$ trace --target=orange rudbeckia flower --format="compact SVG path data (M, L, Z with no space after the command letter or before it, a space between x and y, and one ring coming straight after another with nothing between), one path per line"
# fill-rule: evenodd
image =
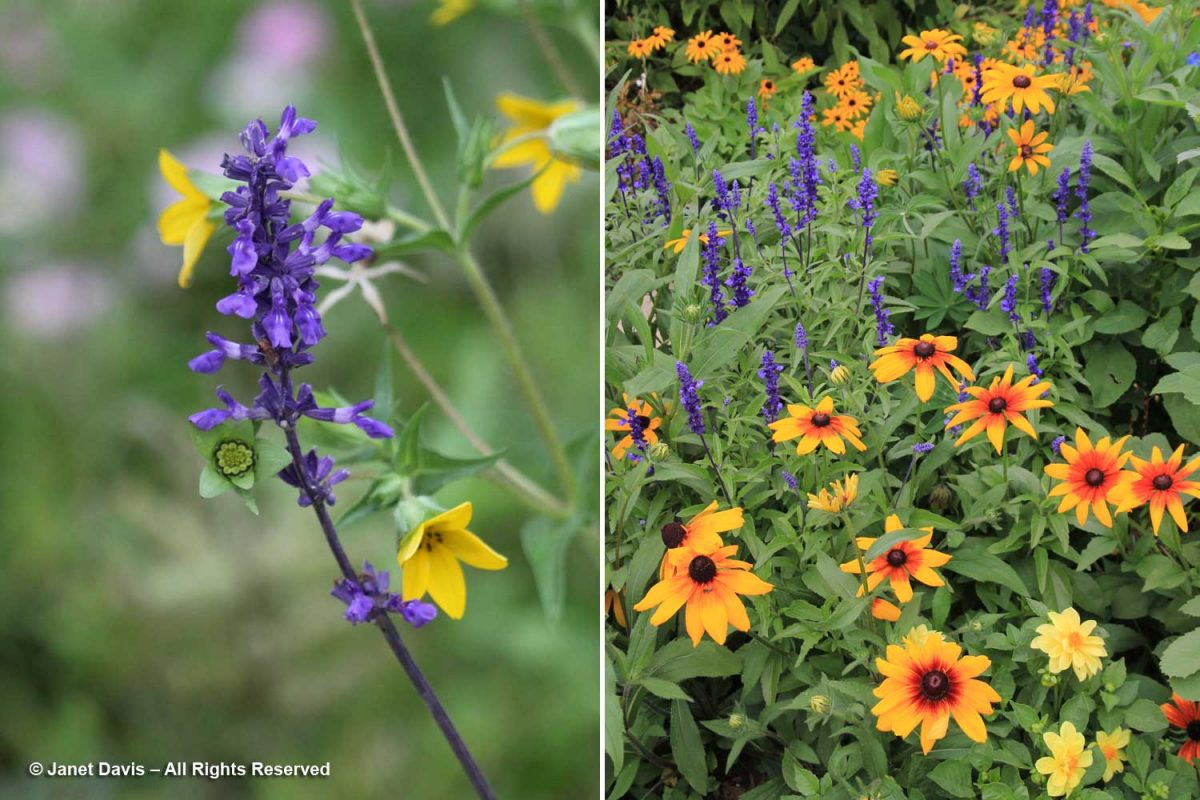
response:
M982 101L987 104L997 102L1002 103L1011 100L1015 112L1019 114L1027 106L1032 113L1038 113L1044 105L1051 114L1055 109L1055 104L1046 90L1056 88L1059 80L1055 75L1037 75L1035 66L1029 64L1014 66L997 62L983 73Z
M951 556L926 547L931 543L933 527L922 527L926 535L915 539L896 542L890 549L865 565L868 576L865 591L872 591L886 579L902 604L912 600L913 594L910 577L932 588L944 585L943 580L934 570L951 561ZM904 528L896 514L888 516L885 522L885 534ZM841 571L852 574L861 574L859 559L854 559L840 565ZM855 541L858 548L865 553L876 543L876 537L858 537ZM864 589L860 586L858 596L862 596Z
M1127 490L1128 484L1138 479L1138 473L1123 470L1125 463L1131 456L1131 452L1122 452L1122 448L1129 437L1125 436L1112 443L1107 435L1093 445L1083 429L1077 427L1074 447L1064 442L1060 447L1060 454L1066 463L1053 463L1045 466L1044 471L1049 477L1063 482L1050 490L1049 497L1063 496L1057 512L1065 513L1074 508L1079 526L1085 524L1090 507L1100 524L1112 528L1112 517L1106 503L1118 504Z
M746 58L736 49L732 49L721 52L713 58L714 67L718 74L727 75L738 75L746 68Z
M962 36L940 29L932 29L920 33L920 35L908 35L903 37L901 41L909 47L899 53L899 60L910 59L914 61L918 61L931 54L938 63L944 63L948 57L959 58L966 55L966 48L961 44Z
M1002 451L1004 437L1008 422L1036 440L1036 432L1024 414L1027 410L1054 406L1051 401L1038 398L1051 389L1051 384L1044 381L1035 382L1036 376L1030 375L1013 384L1013 365L1009 364L1002 378L994 376L988 388L973 386L965 388L971 399L946 407L946 413L958 412L945 424L947 428L962 425L972 420L977 420L964 431L955 444L960 445L985 430L989 439L998 453Z
M691 229L683 229L680 234L680 238L669 240L665 243L664 249L673 249L675 254L681 254L683 250L686 246L691 234ZM732 230L717 230L718 237L725 238L732 234ZM700 233L699 240L701 244L708 244L709 240L707 233Z
M647 444L653 444L660 440L656 432L661 426L662 419L656 416L650 403L635 398L631 401L628 395L623 395L624 407L613 408L609 413L610 418L605 420L605 429L618 433L624 432L628 434L617 441L612 450L613 457L619 460L623 458L634 443L628 418L630 408L634 410L642 427Z
M650 620L651 624L657 626L665 622L686 605L685 626L694 646L698 646L705 632L718 644L725 644L728 626L743 631L750 630L750 621L739 595L759 595L769 593L774 587L749 571L752 564L732 559L738 548L737 544L712 549L705 545L699 549L684 547L671 550L668 555L674 574L654 585L633 609L640 612L658 606Z
M1044 141L1048 135L1047 131L1035 132L1033 120L1026 120L1019 131L1011 128L1006 132L1016 147L1016 154L1010 163L1008 172L1017 171L1024 165L1031 175L1036 175L1040 166L1049 168L1050 162L1045 154L1053 150L1053 145Z
M982 744L988 738L982 715L993 713L992 704L1002 702L994 688L976 678L992 666L987 656L963 656L960 646L945 641L939 633L920 638L906 637L901 645L888 645L885 658L878 658L875 664L885 680L872 691L881 700L871 709L877 718L877 729L905 738L920 725L921 750L927 755L935 742L946 735L951 717L971 740Z
M722 51L719 44L713 37L711 30L699 33L688 40L686 47L686 55L689 62L694 63L710 60Z
M860 452L865 450L866 446L862 441L857 421L854 417L836 414L832 398L825 396L818 403L815 409L802 404L791 404L787 406L789 416L769 424L775 442L783 442L799 437L800 441L797 446L797 455L807 455L821 445L838 455L846 453L844 440L850 442Z
M761 79L759 88L757 94L764 102L770 99L777 93L778 89L777 85L770 77Z
M686 523L675 521L663 525L661 529L661 537L668 551L683 547L708 551L716 550L724 544L719 534L738 529L744 524L743 510L739 507L718 511L718 503L714 500L702 511ZM674 573L668 558L669 553L664 555L660 568L660 579L664 579Z
M1186 733L1187 739L1179 751L1179 757L1190 763L1200 762L1200 703L1186 700L1177 694L1173 694L1171 703L1165 703L1161 705L1161 709L1172 727L1181 729Z
M959 373L962 379L972 381L976 378L969 365L960 358L951 354L957 347L957 338L952 336L936 336L926 333L918 339L900 338L895 344L875 350L876 360L869 365L879 383L892 382L915 370L915 389L918 397L923 403L933 396L936 380L934 370L939 371L955 390L960 386L960 379L956 379L949 369L952 368Z
M1157 536L1165 508L1181 531L1188 532L1188 525L1181 499L1181 493L1200 498L1200 482L1190 480L1190 476L1200 467L1200 458L1193 459L1184 466L1183 461L1184 446L1180 445L1165 462L1159 447L1153 447L1150 462L1131 456L1130 461L1138 477L1124 488L1120 494L1121 498L1116 511L1120 513L1148 504L1154 532Z

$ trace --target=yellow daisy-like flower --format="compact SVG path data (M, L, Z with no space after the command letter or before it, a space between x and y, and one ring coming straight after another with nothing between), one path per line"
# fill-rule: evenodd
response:
M667 551L660 564L660 579L665 579L674 573L669 557L670 551L679 548L689 548L707 553L724 546L720 534L739 529L744 523L743 509L737 507L718 511L718 504L715 500L685 523L677 520L664 524L661 529L660 534Z
M872 102L870 95L860 90L855 90L845 94L839 101L838 106L842 111L847 119L853 120L869 112Z
M852 416L835 414L833 399L825 395L814 409L802 404L791 404L787 406L789 416L768 424L773 433L773 441L781 442L800 437L797 447L797 455L806 455L821 445L840 456L846 452L845 440L861 452L866 450L866 445L862 442L857 420Z
M1016 148L1016 153L1009 166L1009 172L1020 170L1021 166L1025 166L1031 175L1036 175L1040 167L1050 167L1050 160L1044 155L1053 149L1053 145L1045 141L1048 135L1047 131L1035 132L1033 120L1026 120L1019 131L1011 128L1006 132Z
M935 570L952 560L951 556L928 548L933 534L933 527L922 527L925 535L918 538L896 542L891 548L865 565L868 576L865 591L872 591L885 580L889 582L899 601L904 604L914 599L910 579L914 579L928 586L935 587L944 586L944 581ZM885 520L885 534L904 528L897 514L891 514ZM840 565L841 571L851 574L861 574L859 559L854 559ZM857 547L865 553L876 543L876 537L858 537L855 541ZM860 586L857 596L862 596L864 588Z
M646 38L651 42L655 50L663 49L666 45L674 40L675 33L674 29L661 25L655 27L651 36Z
M833 126L837 132L844 132L850 129L853 123L846 115L845 110L839 105L822 111L822 124L827 127Z
M859 475L850 473L843 481L833 481L828 488L822 488L818 494L809 493L807 497L810 508L814 508L832 514L836 514L847 508L853 503L857 496Z
M814 60L810 57L804 56L791 63L791 68L797 73L802 74L813 70L816 68Z
M1127 760L1123 751L1129 744L1131 740L1131 734L1129 730L1118 727L1112 733L1098 732L1096 736L1096 746L1105 759L1105 771L1102 779L1108 783L1116 773L1124 772L1124 762Z
M654 40L650 38L645 39L639 39L630 41L626 50L630 56L637 58L644 59L651 55L654 50Z
M669 240L665 243L664 249L673 249L675 254L680 254L686 246L691 234L691 229L683 229L680 234L680 238ZM718 237L723 238L730 236L733 230L718 230ZM708 244L709 239L707 233L700 233L699 240L701 244Z
M190 285L194 267L216 226L207 217L214 203L195 187L188 177L186 168L165 149L161 149L159 155L159 166L162 176L170 186L184 196L163 211L158 220L158 229L161 241L167 245L184 247L183 262L178 278L179 287L186 288Z
M742 41L732 34L727 32L721 32L714 37L716 42L722 50L726 52L738 50L742 44Z
M1059 673L1069 668L1073 669L1078 679L1082 681L1098 673L1101 668L1101 659L1107 655L1103 639L1091 633L1098 624L1093 620L1082 621L1075 608L1068 608L1061 612L1048 612L1049 622L1036 627L1037 636L1032 641L1030 646L1049 655L1048 669L1053 673Z
M720 44L713 36L711 30L696 34L688 40L685 53L690 64L712 59L721 52Z
M875 174L875 179L878 184L882 186L894 186L898 179L898 172L894 169L887 168L879 169Z
M450 618L460 619L465 611L466 587L460 561L474 567L487 570L500 570L508 566L507 558L492 549L467 528L472 516L472 503L465 502L419 524L402 539L398 547L397 562L402 569L402 595L404 600L421 599L427 592Z
M737 49L725 50L713 58L714 67L719 74L726 75L738 75L745 69L746 63L745 57Z
M1052 114L1056 107L1046 90L1058 87L1058 78L1053 75L1037 75L1035 66L1029 64L1014 66L997 62L983 73L982 102L987 103L1002 103L1011 100L1014 111L1019 114L1027 106L1032 113L1038 113L1043 106Z
M901 41L909 47L899 53L899 59L918 61L927 56L932 56L939 63L944 63L948 57L959 58L966 55L966 48L961 43L961 36L942 29L933 29L922 32L918 35L908 35L903 37Z
M774 80L767 78L763 78L760 82L759 88L757 93L759 97L764 103L775 95L778 91L778 87Z
M1112 443L1107 435L1093 445L1083 429L1077 427L1074 446L1064 442L1060 447L1060 454L1066 463L1053 463L1045 466L1044 471L1048 476L1061 482L1049 491L1049 497L1063 497L1057 511L1064 514L1074 508L1079 526L1085 525L1090 507L1100 524L1112 528L1112 516L1107 504L1118 505L1125 498L1128 484L1138 480L1138 473L1122 470L1132 453L1121 451L1129 436L1123 437Z
M631 400L627 394L623 394L623 406L611 409L604 423L605 430L617 433L617 440L612 451L613 457L619 460L624 458L629 449L635 446L629 421L629 410L633 409L641 425L646 444L651 445L659 441L657 430L661 427L662 419L655 415L653 408L648 402L635 398ZM619 435L625 433L624 438Z
M928 754L935 742L945 736L951 717L970 739L978 743L986 743L987 731L981 715L990 715L1001 699L992 687L977 678L992 665L986 656L963 656L960 646L945 641L940 633L928 632L920 638L907 636L901 645L888 645L885 658L877 658L876 666L885 679L872 693L881 700L871 709L877 718L877 729L905 738L920 725L920 742L923 753Z
M1087 749L1084 737L1071 722L1064 722L1061 727L1059 733L1047 732L1043 735L1043 740L1052 755L1040 758L1034 765L1038 772L1048 777L1046 787L1047 793L1051 798L1069 795L1081 782L1084 774L1093 761L1093 754Z
M957 338L953 336L937 336L928 333L920 335L919 339L901 338L895 344L875 350L876 360L868 364L880 384L897 380L913 371L915 375L915 390L922 403L928 401L934 393L936 381L935 371L941 374L954 390L958 389L961 378L972 382L975 378L973 371L967 363L951 353L957 348ZM960 378L955 377L951 369L959 373Z
M513 122L513 127L505 133L500 145L504 150L491 162L494 168L513 168L528 165L538 174L531 187L535 207L543 214L550 214L557 206L567 183L577 181L581 173L579 166L567 160L554 156L544 135L556 118L578 110L578 102L573 100L545 103L506 92L497 98L497 106L501 113ZM503 147L510 142L515 142L511 147Z
M692 547L681 547L670 550L667 555L674 572L651 588L633 610L641 612L657 606L649 622L657 627L668 620L682 607L686 606L685 626L694 646L698 646L706 631L717 644L724 645L729 625L740 631L750 630L750 621L739 595L762 595L770 592L774 587L751 572L752 564L731 558L738 550L737 544L715 548L707 543Z

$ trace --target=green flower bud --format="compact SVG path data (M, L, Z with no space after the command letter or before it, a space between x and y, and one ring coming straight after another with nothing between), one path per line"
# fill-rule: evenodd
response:
M745 726L746 722L746 718L744 714L738 713L734 713L729 716L728 724L732 729L737 730Z
M944 483L939 483L933 489L929 497L931 508L937 512L941 512L949 508L954 499L954 493L950 486Z
M588 170L598 171L600 165L598 144L601 140L602 115L598 106L591 106L556 117L547 130L549 147L556 156L571 161Z
M483 177L495 138L495 122L489 119L477 118L461 138L457 155L457 172L460 183L473 190L480 187L483 181Z
M655 462L660 462L665 460L669 457L670 451L669 447L665 442L659 441L650 445L648 449L648 454L651 460Z
M705 317L705 310L698 304L689 304L684 308L681 316L685 322L696 323L703 321Z
M211 498L235 490L251 510L257 512L257 508L250 491L257 480L271 477L291 463L290 454L280 445L256 435L256 426L247 420L242 422L221 424L208 431L201 431L193 426L190 430L195 448L206 462L200 476L199 493L203 498Z
M810 708L813 712L821 715L828 713L830 706L830 701L828 697L819 694L813 696L809 701Z

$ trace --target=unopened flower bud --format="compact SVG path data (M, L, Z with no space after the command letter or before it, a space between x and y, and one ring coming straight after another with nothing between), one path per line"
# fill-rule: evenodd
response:
M815 713L820 714L824 714L828 713L830 706L829 698L823 695L817 695L813 696L810 700L810 709Z
M739 729L745 726L746 722L746 718L744 714L738 713L734 713L730 715L728 722L731 728L735 730Z
M660 462L668 458L670 451L669 447L665 442L659 441L650 445L648 449L648 453L651 460L655 462Z
M683 309L682 316L683 320L690 323L695 323L703 321L705 317L705 310L698 304L689 304Z
M920 105L917 100L907 94L897 98L897 113L903 120L912 122L920 119L922 112Z

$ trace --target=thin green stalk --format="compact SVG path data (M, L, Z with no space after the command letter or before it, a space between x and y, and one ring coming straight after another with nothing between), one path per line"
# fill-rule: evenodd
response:
M568 93L577 97L583 97L579 87L566 67L557 49L549 37L528 0L517 0L523 17L538 48L541 52L545 61L555 75L558 81Z
M548 451L569 502L574 500L576 489L574 476L565 450L502 307L480 266L465 244L459 244L454 258L462 268L490 323L499 335L503 348L517 379L518 385ZM363 11L361 0L351 0L351 5L395 132L416 179L439 226L448 231L454 230L445 210L434 190L410 136L388 78L369 23Z

